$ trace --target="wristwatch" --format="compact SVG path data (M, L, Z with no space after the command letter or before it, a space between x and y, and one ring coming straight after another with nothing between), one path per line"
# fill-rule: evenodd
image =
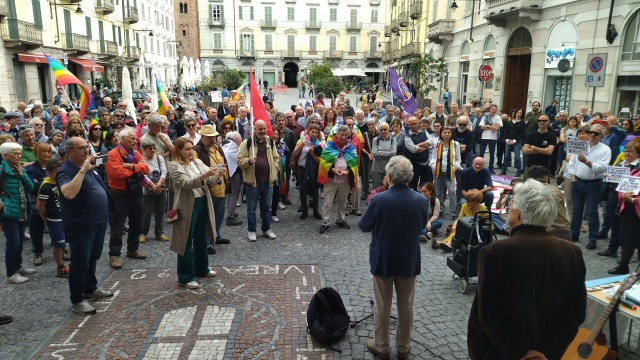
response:
M86 174L86 171L82 169L80 169L79 172L85 174Z

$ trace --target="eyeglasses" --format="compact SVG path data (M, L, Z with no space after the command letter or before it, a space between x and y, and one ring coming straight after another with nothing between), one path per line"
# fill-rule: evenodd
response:
M385 128L383 129L379 129L379 131L384 132L382 131L386 132L389 130Z
M197 126L194 124L190 124L186 125L187 128L191 128Z
M286 118L292 118L295 116L286 116Z
M463 128L467 126L467 124L458 124L458 128L459 127Z
M223 130L230 130L233 128L226 126L228 127L224 127Z
M602 135L600 132L593 131L589 131L589 135L599 136Z
M122 115L114 115L119 118L123 118L126 116Z
M99 128L97 128L97 127L92 130L94 131L100 131L103 129Z
M43 127L43 124L33 124L33 126L38 127Z
M540 119L542 120L537 120L538 123L543 123L551 121L549 120L544 120Z

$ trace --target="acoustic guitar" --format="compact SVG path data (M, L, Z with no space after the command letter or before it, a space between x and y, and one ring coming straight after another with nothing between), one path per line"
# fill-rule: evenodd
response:
M606 339L602 344L597 341L602 330L609 317L610 314L618 303L623 292L632 287L635 282L640 278L639 268L635 272L628 275L620 286L600 317L595 325L591 330L584 328L580 328L575 338L566 350L561 360L575 360L586 359L593 360L597 359L599 360L612 358L616 359L615 352L606 346ZM617 341L617 339L612 339L612 341Z

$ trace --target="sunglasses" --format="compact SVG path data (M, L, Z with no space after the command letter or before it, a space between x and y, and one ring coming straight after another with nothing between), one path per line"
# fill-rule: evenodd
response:
M103 129L99 128L94 128L93 131L100 131Z
M467 126L467 124L458 124L458 128L459 127L463 128Z
M224 127L223 130L231 130L231 127Z
M599 136L603 134L600 133L595 131L589 131L589 135Z
M33 126L38 127L43 127L43 124L33 124Z
M541 123L549 122L551 120L539 120L536 122Z
M185 126L188 128L191 128L197 126L194 124L190 124Z

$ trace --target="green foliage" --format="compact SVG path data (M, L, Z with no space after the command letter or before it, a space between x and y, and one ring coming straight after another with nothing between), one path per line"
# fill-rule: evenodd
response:
M333 96L337 97L341 91L345 88L344 84L341 82L340 78L333 76L326 78L320 78L314 82L313 81L315 92L316 94L321 92L324 93L327 98L331 98L333 94Z
M440 83L444 77L448 74L448 64L443 57L439 58L435 58L429 54L423 54L425 55L421 58L414 59L411 63L411 67L418 80L418 84L421 94L427 94L433 91L437 91L439 87L432 85L435 83Z
M113 91L117 89L121 89L122 77L122 68L128 64L122 57L115 57L106 64L106 86L110 88ZM135 74L132 67L128 67L132 82L133 82Z
M312 64L309 69L309 73L308 78L309 83L314 84L323 79L327 79L333 77L333 73L330 65L326 62L321 64Z
M199 91L207 92L215 90L221 90L226 85L228 90L236 89L244 83L245 76L244 72L237 70L228 69L224 70L220 70L214 71L210 74L203 74L203 78L196 85Z

